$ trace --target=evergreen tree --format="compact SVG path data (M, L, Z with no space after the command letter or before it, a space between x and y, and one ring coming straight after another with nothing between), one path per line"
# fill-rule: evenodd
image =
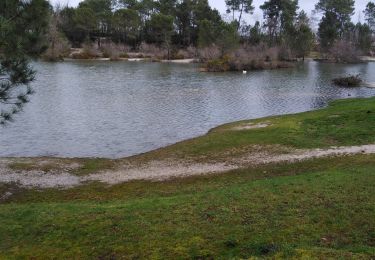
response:
M263 10L265 22L264 26L267 28L269 39L269 43L272 45L277 43L281 43L283 36L285 36L292 27L293 29L293 24L297 14L298 4L298 0L269 0L259 7Z
M322 48L327 50L332 47L336 40L343 38L346 28L351 21L351 17L354 13L354 0L319 0L315 7L317 11L323 12L323 17L319 25L318 36L319 36Z
M252 4L253 4L253 0L225 0L225 1L227 8L227 13L232 13L233 17L233 22L236 21L238 25L237 28L238 29L239 29L241 25L242 19L244 13L249 14L253 13L254 7ZM239 14L238 18L236 20L235 15L236 12L240 13Z
M29 55L37 55L46 49L45 38L48 23L49 5L47 1L43 0L32 0L28 2L17 0L2 0L0 3L0 124L4 124L8 121L12 120L14 115L22 110L25 104L29 101L29 97L33 92L29 84L34 80L34 71L30 68L27 57Z
M294 36L292 40L292 48L295 53L297 57L301 57L304 61L306 55L308 55L312 48L314 41L314 34L311 29L309 23L309 19L304 11L301 11L298 16L297 19L294 29Z
M365 14L365 18L368 25L371 29L373 32L375 29L375 3L369 1L364 12Z

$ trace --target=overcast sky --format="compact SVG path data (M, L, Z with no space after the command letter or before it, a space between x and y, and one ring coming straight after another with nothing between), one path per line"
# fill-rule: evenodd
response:
M254 0L254 4L253 4L256 8L254 14L251 16L247 17L248 22L252 23L257 20L262 20L262 13L258 7L266 1L262 0ZM360 17L363 19L362 11L364 10L366 5L370 0L356 0L356 13L352 18L354 22L357 22ZM310 14L318 0L299 0L299 4L300 8L304 10L309 14ZM209 0L211 6L219 10L221 14L225 14L226 7L225 6L225 0ZM53 5L56 3L60 3L64 5L67 4L70 6L77 6L81 0L49 0Z

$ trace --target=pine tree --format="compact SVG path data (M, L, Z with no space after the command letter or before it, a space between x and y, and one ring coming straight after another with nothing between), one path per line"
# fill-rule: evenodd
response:
M35 73L31 68L27 57L31 55L37 55L44 51L47 47L43 42L46 32L48 21L49 3L44 0L33 0L28 2L19 0L2 0L0 3L0 125L12 120L14 115L22 110L23 106L29 101L29 97L33 92L29 84L34 80Z

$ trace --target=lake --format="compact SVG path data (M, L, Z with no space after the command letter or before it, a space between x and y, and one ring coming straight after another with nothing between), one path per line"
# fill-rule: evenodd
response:
M23 112L16 116L15 121L0 129L0 156L19 157L51 156L60 157L95 157L118 158L142 153L186 139L205 134L209 129L225 123L274 115L293 113L316 109L326 106L329 101L341 98L375 96L375 89L365 88L337 88L330 83L332 78L350 73L360 73L366 82L375 82L375 63L351 65L324 64L311 61L299 64L296 68L268 71L257 71L246 74L238 73L200 73L196 65L129 62L82 61L69 61L61 63L47 63L37 62L33 64L37 72L37 80L32 84L36 92L31 98L31 102L26 105Z

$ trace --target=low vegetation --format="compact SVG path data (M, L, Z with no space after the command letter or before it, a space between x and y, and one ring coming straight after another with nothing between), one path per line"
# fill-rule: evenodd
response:
M350 76L342 77L341 77L333 79L333 83L336 85L344 87L355 87L360 86L363 81L360 77L360 75L348 75Z

